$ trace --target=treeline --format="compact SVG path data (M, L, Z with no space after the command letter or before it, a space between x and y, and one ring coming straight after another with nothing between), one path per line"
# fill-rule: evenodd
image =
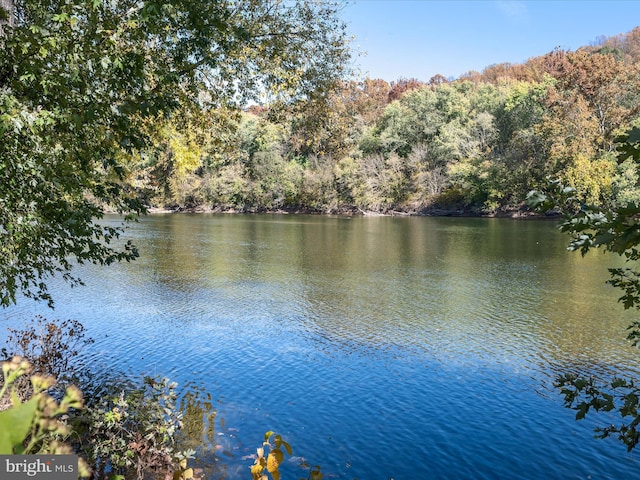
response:
M469 72L454 80L437 75L426 82L406 78L392 83L377 79L345 82L320 98L309 97L285 104L255 105L240 113L222 109L204 118L187 117L155 128L155 145L130 160L131 186L150 206L248 211L283 209L324 212L353 212L464 213L498 214L523 211L526 192L541 185L550 175L573 187L585 203L618 204L640 200L639 175L633 162L618 164L613 153L617 136L633 126L640 126L640 26L627 34L600 39L592 45L573 51L556 50L521 64L495 64L480 72Z

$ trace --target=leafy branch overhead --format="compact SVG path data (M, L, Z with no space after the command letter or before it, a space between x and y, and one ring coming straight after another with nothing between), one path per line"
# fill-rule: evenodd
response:
M337 4L307 0L284 2L275 0L224 2L194 0L173 2L143 1L48 1L20 0L5 2L11 11L4 10L0 40L0 217L0 305L15 303L17 291L53 304L45 279L56 274L75 284L81 281L71 274L73 262L110 263L137 257L135 246L117 241L122 229L95 222L107 210L135 216L145 209L125 180L136 152L152 144L155 124L167 123L174 117L245 105L248 100L269 98L283 102L319 94L332 87L347 70L349 55L344 26L337 17Z

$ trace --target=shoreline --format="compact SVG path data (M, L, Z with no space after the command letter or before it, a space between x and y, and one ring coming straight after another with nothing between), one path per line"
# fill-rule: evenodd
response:
M253 214L296 215L318 215L352 217L394 217L398 216L413 217L447 217L470 218L506 218L519 220L528 219L556 219L560 217L559 213L549 214L540 214L527 210L518 210L498 212L487 214L461 209L427 208L417 211L391 210L383 212L369 211L356 208L339 208L322 211L306 208L278 208L274 209L258 208L236 209L238 208L212 207L200 205L191 207L147 207L146 214L152 215L163 214L234 214L238 215Z

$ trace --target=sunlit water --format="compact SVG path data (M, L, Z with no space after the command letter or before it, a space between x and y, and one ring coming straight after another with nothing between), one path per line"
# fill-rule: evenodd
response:
M267 429L279 432L293 447L294 458L285 465L285 479L307 476L298 466L302 458L321 467L325 478L354 479L605 479L637 476L639 461L616 440L594 440L593 428L612 420L598 415L577 423L552 385L558 374L571 371L605 377L616 373L638 378L638 353L623 338L632 315L616 303L617 291L605 285L607 267L621 262L616 258L595 253L584 258L565 250L567 239L549 222L484 219L422 218L336 218L305 216L162 215L145 217L125 233L138 244L142 257L132 264L79 269L88 286L72 289L53 281L55 312L29 301L0 312L0 326L15 326L36 314L81 320L96 342L84 351L84 362L97 373L112 371L168 376L185 387L193 385L212 393L217 411L214 436L203 445L201 457L217 464L210 478L250 478L251 457Z

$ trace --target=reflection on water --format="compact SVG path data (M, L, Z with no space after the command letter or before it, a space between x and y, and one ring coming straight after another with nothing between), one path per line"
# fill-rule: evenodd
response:
M567 239L558 233L552 223L490 219L412 218L341 218L302 216L159 215L145 218L126 233L138 244L142 258L131 264L81 270L88 286L77 290L55 285L56 317L81 319L96 340L86 359L93 367L106 369L111 362L134 373L167 375L184 385L198 384L197 394L185 387L188 439L197 446L210 478L244 478L266 430L275 430L293 445L295 458L283 470L292 478L303 476L298 467L302 460L321 465L327 478L541 478L617 478L637 472L638 463L616 443L593 440L593 419L576 423L551 386L557 374L568 370L601 376L615 372L638 377L637 354L623 339L631 317L616 303L617 293L605 284L608 268L621 260L598 254L583 257L566 251ZM18 323L23 316L46 311L43 307L28 302L0 313L6 326Z
M222 478L226 477L224 463L218 462L219 453L230 455L228 451L224 451L223 445L218 443L215 432L217 410L212 394L202 387L197 385L191 385L182 396L180 404L180 410L183 414L181 431L177 441L176 451L193 452L193 468L197 470L200 477L202 472L209 478Z

